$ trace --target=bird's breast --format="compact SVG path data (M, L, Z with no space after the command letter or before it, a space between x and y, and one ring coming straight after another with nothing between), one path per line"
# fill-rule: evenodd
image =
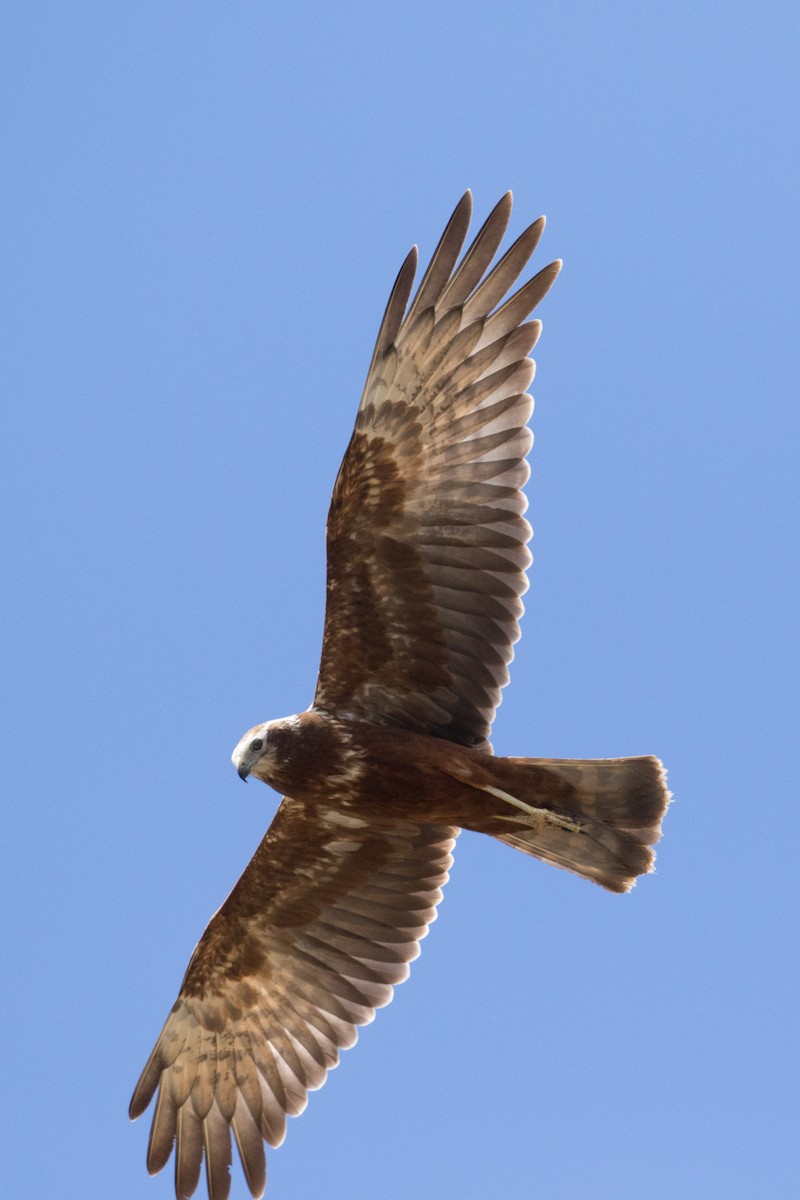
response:
M296 800L361 814L366 820L371 816L453 822L462 808L466 781L474 771L482 772L481 762L489 756L438 738L368 722L310 712L293 719L291 726L276 740L274 760L268 782Z

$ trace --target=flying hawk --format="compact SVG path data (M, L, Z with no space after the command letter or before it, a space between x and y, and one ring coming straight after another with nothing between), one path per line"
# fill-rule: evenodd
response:
M661 763L651 757L591 761L494 757L488 737L518 636L531 535L522 488L528 477L531 358L541 325L526 319L554 282L561 262L549 264L504 302L538 243L545 219L534 222L490 270L510 218L511 193L501 199L459 262L473 207L469 191L457 205L411 303L418 251L412 249L398 274L377 338L352 436L335 485L327 526L327 602L320 672L312 707L305 713L256 725L238 743L232 757L240 777L254 776L285 794L275 818L247 868L194 950L178 997L134 1092L129 1113L136 1119L158 1091L147 1161L151 1174L163 1169L174 1146L176 1197L192 1197L205 1159L210 1200L229 1197L233 1133L252 1197L262 1196L266 1179L264 1141L275 1147L283 1141L287 1115L297 1115L357 1034L404 979L436 912L460 827L481 832L616 892L626 892L651 865L668 796Z

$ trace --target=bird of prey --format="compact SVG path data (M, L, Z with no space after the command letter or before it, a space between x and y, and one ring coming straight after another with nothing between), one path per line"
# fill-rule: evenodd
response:
M456 207L410 305L418 251L414 247L400 269L383 317L350 442L335 485L327 522L327 598L320 672L313 703L305 713L256 725L240 740L231 757L242 780L252 775L285 794L275 818L238 883L206 929L191 959L176 1001L135 1089L129 1113L139 1117L158 1091L146 1163L151 1174L162 1169L175 1148L175 1191L179 1200L195 1193L204 1159L210 1200L227 1200L234 1135L251 1196L261 1197L266 1183L265 1143L280 1145L288 1115L298 1115L357 1034L404 979L435 914L460 828L478 831L619 893L651 866L668 795L661 763L652 756L591 761L494 756L488 738L519 632L531 529L524 517L533 363L529 356L542 326L526 319L554 282L561 262L548 264L506 300L539 241L545 219L534 221L492 267L510 218L511 193L502 197L462 257L473 205L468 191Z

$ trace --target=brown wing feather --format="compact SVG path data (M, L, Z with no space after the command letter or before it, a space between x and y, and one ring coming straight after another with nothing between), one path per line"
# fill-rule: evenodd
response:
M328 519L328 588L321 668L314 703L316 708L394 723L470 745L485 745L519 632L530 534L521 487L529 476L525 458L532 441L527 425L533 401L526 391L534 370L529 354L538 337L540 322L522 323L550 287L561 264L551 264L496 309L523 270L541 234L543 218L528 228L487 275L510 216L511 194L502 198L457 266L472 211L469 192L457 206L405 317L413 260L407 260L392 295L373 356L354 432L337 480Z
M151 1174L164 1167L175 1145L177 1197L192 1195L205 1157L210 1200L226 1200L230 1188L231 1130L235 1138L251 1195L261 1197L266 1179L263 1139L276 1146L284 1139L286 1117L303 1111L309 1090L320 1087L343 1049L356 1042L357 1027L372 1020L376 1008L390 1002L394 986L403 981L433 918L447 875L456 829L405 822L366 823L328 809L309 812L305 806L286 798L259 848L232 893L210 923L192 957L177 1000L134 1092L130 1116L140 1116L159 1089L147 1157Z

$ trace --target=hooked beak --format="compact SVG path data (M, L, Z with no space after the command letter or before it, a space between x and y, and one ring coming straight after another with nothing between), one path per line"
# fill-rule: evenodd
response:
M241 780L246 781L250 772L248 767L243 764L238 767L237 772Z

